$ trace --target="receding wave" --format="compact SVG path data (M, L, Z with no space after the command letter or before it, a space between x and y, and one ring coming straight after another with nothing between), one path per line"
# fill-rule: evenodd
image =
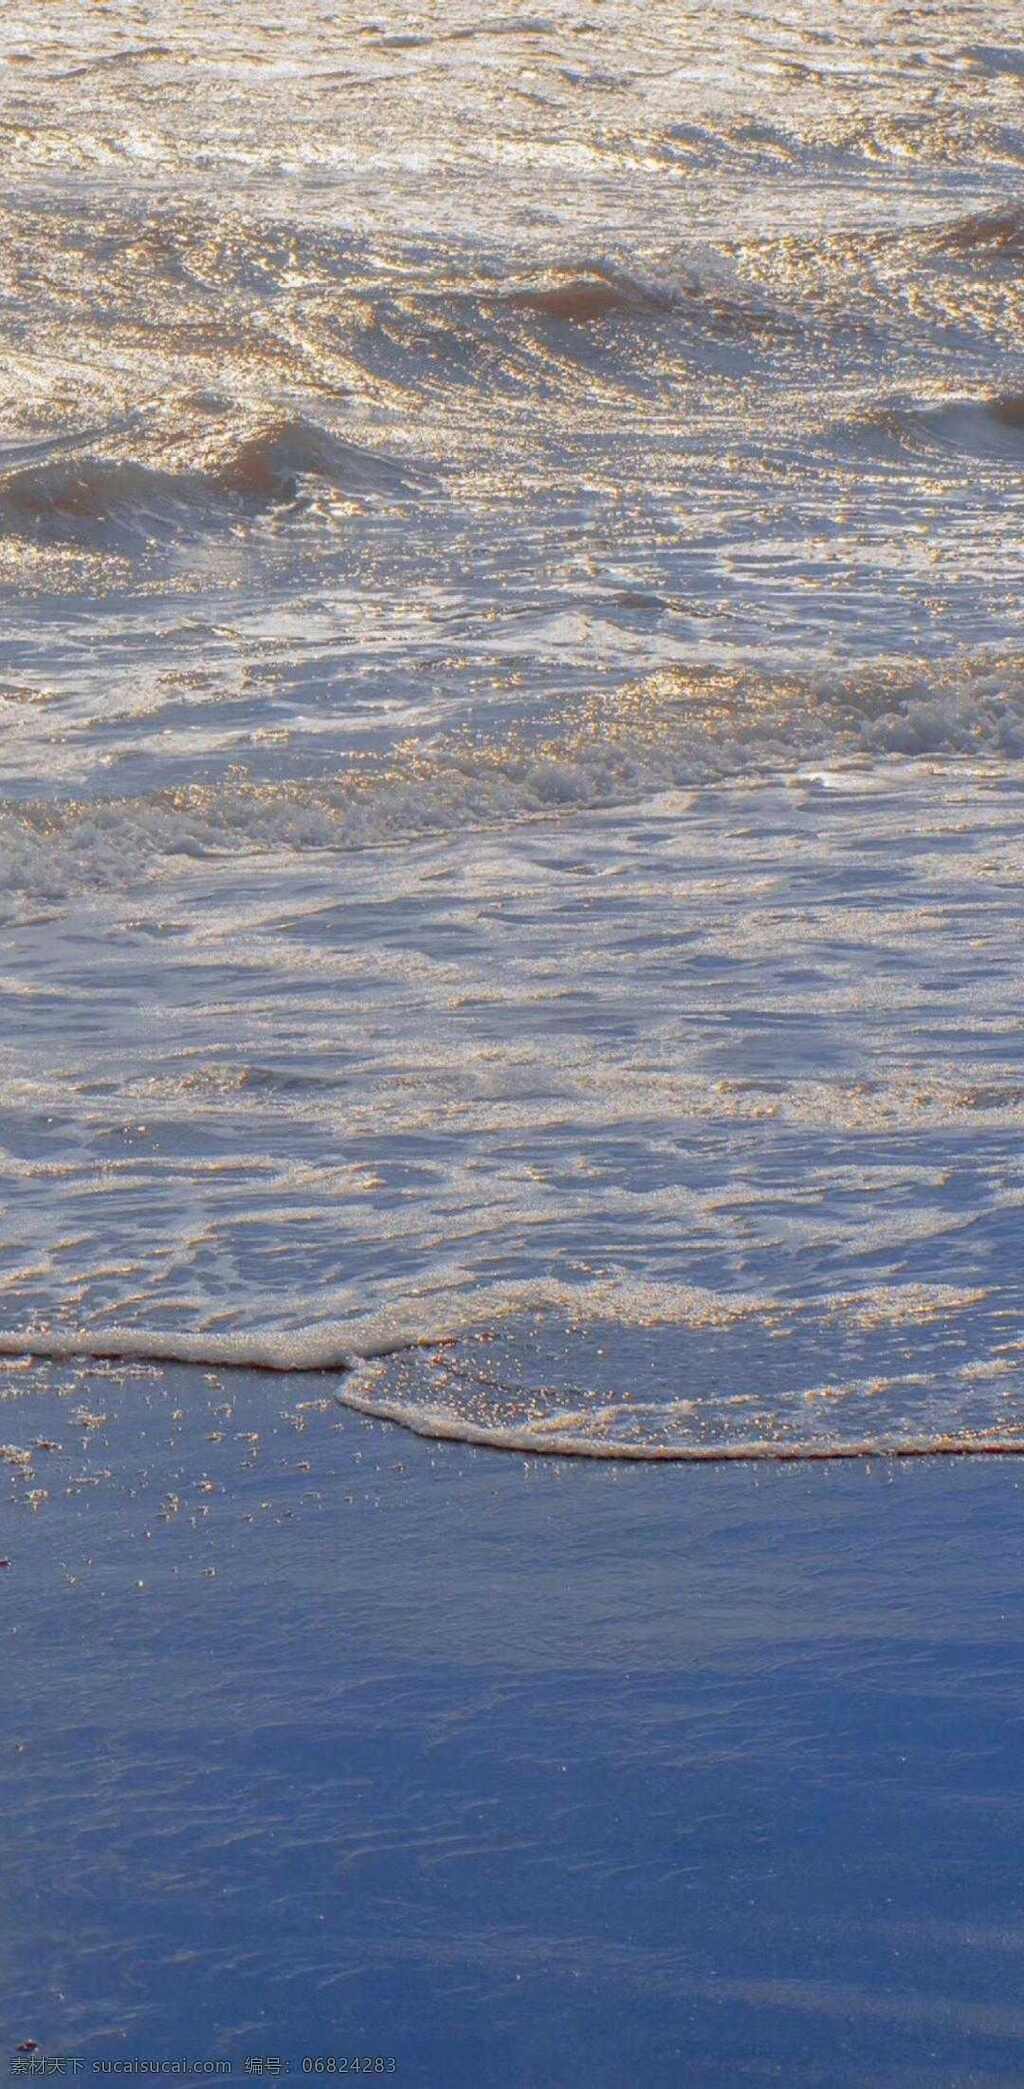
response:
M671 789L755 773L789 771L804 763L866 754L1020 756L1024 753L1024 660L982 656L941 666L895 663L843 676L766 677L749 672L664 671L580 708L570 728L556 738L534 742L517 733L493 742L470 740L403 749L390 764L344 771L340 776L259 782L235 771L222 781L131 796L68 800L0 801L0 891L51 900L150 879L179 861L287 851L338 851L637 802Z
M427 1439L507 1452L616 1461L691 1463L1021 1454L1024 1428L1004 1395L1016 1362L1004 1342L980 1369L947 1361L951 1349L959 1359L967 1327L985 1345L974 1316L985 1308L987 1293L940 1285L902 1284L785 1306L767 1298L625 1279L571 1284L554 1279L488 1285L345 1320L284 1329L180 1332L115 1327L80 1330L40 1327L0 1331L0 1355L19 1359L184 1364L204 1369L333 1374L338 1404ZM906 1336L912 1326L918 1346L947 1342L946 1373L906 1369ZM841 1373L857 1350L857 1330L868 1330L858 1355L874 1360L874 1375ZM878 1375L880 1333L891 1336L889 1375ZM824 1384L813 1374L827 1358L839 1375ZM581 1353L590 1384L570 1383Z
M341 440L322 427L299 416L280 416L207 438L193 453L169 465L90 453L68 454L64 444L59 454L0 473L0 532L41 541L124 547L231 523L247 511L296 499L304 480L319 481L356 496L406 493L416 476L403 464Z
M736 1443L677 1443L627 1442L583 1434L569 1422L546 1425L481 1426L446 1408L421 1409L376 1396L361 1384L366 1371L355 1371L352 1383L337 1391L339 1403L370 1418L390 1422L424 1438L520 1454L645 1463L827 1462L885 1457L906 1459L945 1456L1024 1455L1024 1440L1010 1435L938 1434L916 1438L890 1436L883 1432L858 1441L775 1440L754 1438Z

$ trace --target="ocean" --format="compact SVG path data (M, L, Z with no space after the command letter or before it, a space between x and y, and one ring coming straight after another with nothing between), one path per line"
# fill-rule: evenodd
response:
M460 1491L499 1489L505 1583L530 1485L572 1519L629 1500L609 1542L605 1594L615 1616L651 1495L651 1540L733 1484L743 1543L771 1551L777 1463L866 1459L1024 1450L1022 872L1024 857L1024 58L1019 9L999 0L803 8L764 0L564 0L547 12L261 0L10 0L3 13L0 491L0 1246L5 1595L31 1554L54 1621L97 1559L128 1593L181 1524L166 1502L224 1488L216 1458L313 1413L361 1460L415 1555L423 1510L409 1474L447 1473L424 1562L461 1544ZM201 2021L237 2054L248 2017L123 2011L69 2014L84 2047ZM707 2064L678 2030L648 2057L657 2079L738 2080L732 2047ZM788 2081L883 2079L877 2053L841 2076L789 2046L772 2063ZM587 2045L589 2080L618 2079L625 2047ZM828 1502L909 1501L853 1475ZM529 2045L505 2080L562 2082ZM319 1589L322 1526L309 1508L307 1571ZM611 1628L592 1587L577 1642ZM189 1664L168 1566L166 1634ZM1011 1501L1011 1467L996 1462L983 1499ZM450 2079L492 2079L475 2045ZM151 1463L133 1444L154 1412ZM263 1417L235 1428L236 1395Z
M804 18L769 8L602 5L487 17L463 4L369 23L331 7L15 7L7 12L0 567L4 599L0 877L4 921L3 1316L13 1349L134 1351L326 1363L467 1333L469 1349L356 1374L352 1393L421 1424L601 1450L1014 1439L1020 1429L1016 1286L1023 1076L1017 895L1024 711L1019 564L1024 448L1020 58L1011 10L990 5ZM479 1331L499 1343L501 1394L478 1384ZM632 1343L625 1375L600 1354L620 1328Z

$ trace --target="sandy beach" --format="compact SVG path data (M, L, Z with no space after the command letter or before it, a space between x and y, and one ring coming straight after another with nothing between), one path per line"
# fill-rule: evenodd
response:
M655 2080L928 2085L1020 2079L1024 2025L1013 1979L1023 1946L1015 1856L1022 1823L1017 1751L1020 1474L1013 1462L661 1469L522 1458L427 1442L339 1410L323 1376L43 1365L8 1380L7 1429L48 1445L5 1483L3 1599L8 1711L1 1759L7 1857L1 2014L9 2039L86 2061L220 2061L246 2079L246 2059L391 2056L408 2083L612 2082L645 2070Z

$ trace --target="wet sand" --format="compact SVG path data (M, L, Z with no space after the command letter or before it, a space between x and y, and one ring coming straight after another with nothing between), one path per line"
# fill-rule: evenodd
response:
M340 1409L331 1376L205 1371L176 1366L49 1364L6 1374L3 1435L31 1458L5 1464L0 1530L8 1695L2 1790L7 1856L1 2013L7 2039L87 2060L225 2060L244 2078L246 2057L394 2056L399 2080L427 2084L621 2082L959 2083L1020 2081L1024 2020L1013 1977L1024 1945L1016 1852L1023 1823L1019 1771L1020 1478L1014 1462L649 1468L523 1458L428 1442Z

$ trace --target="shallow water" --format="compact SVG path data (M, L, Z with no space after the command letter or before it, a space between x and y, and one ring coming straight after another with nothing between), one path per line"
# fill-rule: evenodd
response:
M618 1453L1022 1442L1018 1343L1021 1068L1018 902L1024 701L1021 76L1017 11L988 2L873 13L601 5L486 16L460 3L362 19L332 7L68 7L7 9L6 187L0 210L1 893L5 927L0 1171L6 1348L335 1366L443 1337L451 1347L349 1374L352 1399L444 1435Z

